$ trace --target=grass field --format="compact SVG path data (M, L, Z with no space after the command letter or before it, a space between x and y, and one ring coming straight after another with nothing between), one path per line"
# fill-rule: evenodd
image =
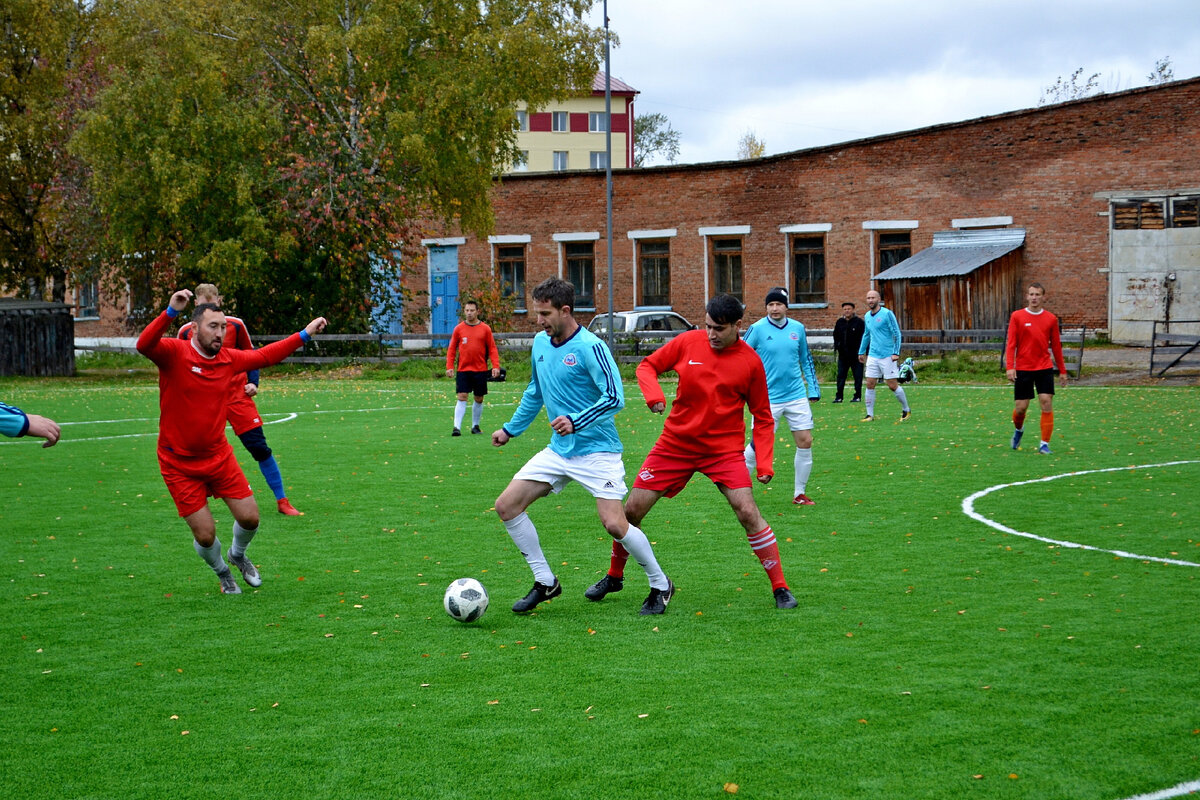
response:
M63 442L48 451L27 440L0 440L0 680L0 785L17 798L403 797L464 798L1126 798L1200 780L1200 434L1200 389L1068 388L1058 395L1053 456L1036 455L1036 413L1021 452L1009 449L1011 390L923 383L908 390L915 416L901 426L891 394L881 392L876 423L860 424L861 405L818 403L812 507L792 507L790 436L780 440L777 483L756 493L777 534L798 610L776 611L766 579L721 496L702 479L654 509L643 525L679 590L665 617L639 617L645 577L631 564L625 591L593 605L581 594L607 567L608 540L579 486L538 502L530 511L566 591L525 618L508 611L532 579L490 506L516 469L550 438L542 423L501 450L482 435L450 439L452 392L447 381L268 378L259 404L299 518L279 517L253 461L234 444L265 513L251 552L266 583L242 596L220 596L215 578L196 555L159 476L154 453L158 390L150 379L97 381L0 381L0 399L65 422ZM440 609L443 587L459 576L476 576L489 588L493 606L477 624L458 625ZM630 479L662 426L628 383L629 408L618 417ZM493 394L483 422L488 432L507 420L521 386L509 382ZM1005 483L970 503L976 516L1050 542L1007 533L963 512L964 499ZM220 534L228 545L229 513L216 502Z

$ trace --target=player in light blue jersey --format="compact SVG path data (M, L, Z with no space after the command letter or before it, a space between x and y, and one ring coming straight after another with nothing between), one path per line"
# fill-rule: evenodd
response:
M794 505L815 505L814 501L806 495L806 486L812 470L813 418L810 403L821 399L814 363L807 344L804 324L786 317L788 298L785 287L775 287L766 296L767 316L750 326L743 338L759 355L765 369L772 416L777 430L780 417L786 417L796 445L794 460ZM755 451L752 439L744 452L748 470L753 474L756 467Z
M535 338L531 353L532 377L510 422L492 434L492 444L499 447L526 431L544 406L553 432L549 445L526 462L495 502L495 510L535 575L533 590L513 605L513 612L524 613L563 592L543 553L537 531L525 510L537 499L561 491L570 480L578 481L594 496L599 517L609 534L623 545L644 568L651 587L640 614L663 614L675 588L658 564L645 532L627 522L622 505L626 490L622 448L613 417L624 407L624 392L617 365L606 345L573 319L574 289L570 283L553 277L539 284L532 293L532 307L543 330Z
M55 422L48 418L33 414L29 414L16 407L0 402L0 434L12 438L22 437L27 435L46 439L43 448L50 447L57 443L60 437L60 426Z
M895 316L891 311L881 305L881 297L878 291L870 290L865 297L869 312L864 315L865 330L859 350L859 360L866 365L865 409L864 422L874 421L875 387L878 379L882 377L901 405L902 410L900 421L906 421L912 414L904 390L898 381L901 340L901 332Z

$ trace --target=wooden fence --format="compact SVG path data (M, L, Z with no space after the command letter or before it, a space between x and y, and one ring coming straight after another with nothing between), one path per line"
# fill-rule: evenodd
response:
M0 299L0 376L20 375L29 376L68 376L74 374L74 323L70 307L61 303L12 299Z

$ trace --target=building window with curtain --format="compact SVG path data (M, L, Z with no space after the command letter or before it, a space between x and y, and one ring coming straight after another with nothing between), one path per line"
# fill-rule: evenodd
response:
M576 308L585 309L595 309L594 242L564 243L567 280L571 282L575 289Z
M711 283L713 294L727 293L744 303L743 288L742 240L738 238L713 238L711 245L712 258L711 269Z
M525 309L525 248L522 244L517 246L503 245L496 248L496 262L500 281L502 297L516 297L516 305L518 309Z
M670 296L669 242L664 240L639 242L639 278L638 285L640 297L637 304L645 306L670 306Z
M796 235L792 237L791 260L792 303L826 303L824 240L823 236Z

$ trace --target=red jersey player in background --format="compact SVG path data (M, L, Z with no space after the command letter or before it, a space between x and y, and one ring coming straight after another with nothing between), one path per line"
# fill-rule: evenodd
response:
M490 326L478 319L478 304L473 300L467 300L463 305L463 321L456 326L452 333L446 360L446 377L455 377L457 398L452 436L460 436L468 394L474 392L471 434L482 433L480 426L484 398L488 392L488 358L492 365L490 372L492 378L498 377L500 370L499 354ZM458 362L456 376L455 371L456 354Z
M1062 386L1067 385L1067 375L1062 350L1057 317L1042 307L1045 291L1041 284L1034 282L1027 287L1026 297L1027 307L1013 312L1010 318L1006 342L1005 359L1007 380L1014 383L1014 409L1012 418L1015 430L1011 440L1012 449L1018 449L1023 435L1025 418L1029 404L1036 392L1041 409L1039 454L1051 454L1049 443L1053 430L1053 414L1054 376L1056 364Z
M665 397L657 377L673 370L679 375L677 393L659 439L646 458L623 508L630 524L640 527L641 521L662 496L674 497L698 471L713 481L732 507L770 580L777 608L795 608L798 603L786 584L775 535L757 507L743 453L746 437L743 407L749 407L754 420L752 435L757 456L757 480L766 485L773 476L774 426L764 368L756 352L738 338L744 308L737 299L724 293L711 299L706 308L706 330L681 333L641 362L636 371L639 386L652 413L664 413ZM595 601L622 588L624 566L628 555L615 539L608 573L584 593Z
M193 293L182 289L171 296L169 307L146 327L137 340L137 349L159 367L160 427L157 450L161 473L178 511L192 531L196 553L218 574L222 593L241 593L223 558L207 496L222 498L235 518L232 543L227 554L249 585L256 588L262 581L257 569L244 553L259 526L259 511L251 490L224 433L232 380L240 373L278 363L327 326L324 318L313 319L301 332L257 350L246 351L223 347L227 326L225 315L213 304L199 304L192 317L196 328L190 341L162 337L176 316L187 307Z
M262 422L253 397L258 393L259 377L258 369L235 375L231 383L227 418L234 432L257 463L261 472L275 496L279 513L290 516L302 515L288 500L278 465L266 441ZM245 324L240 318L226 315L227 324L223 347L242 350L254 350L253 345ZM207 303L220 307L222 299L216 286L208 283L198 285L194 296L198 305ZM179 338L187 340L194 336L195 322L188 322L179 329Z

